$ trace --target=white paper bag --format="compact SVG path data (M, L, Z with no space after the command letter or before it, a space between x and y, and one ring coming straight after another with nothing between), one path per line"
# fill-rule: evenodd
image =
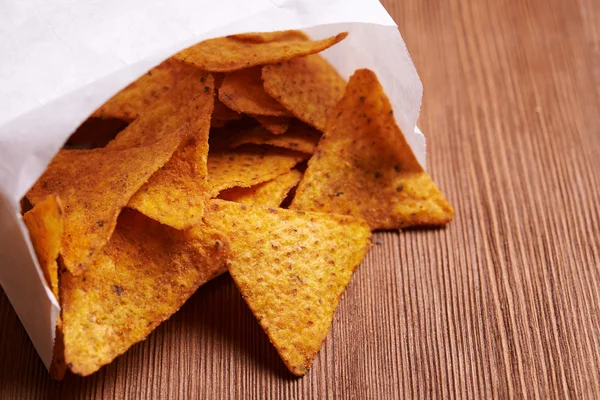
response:
M425 139L415 127L421 102L422 86L395 23L377 0L187 0L106 0L102 1L42 0L4 0L0 6L0 282L47 368L51 362L56 320L59 313L59 306L45 282L19 211L19 201L38 178L73 131L98 107L123 87L170 55L202 40L236 33L293 29L302 29L316 40L343 31L350 32L347 39L323 53L346 79L358 68L369 68L375 71L392 102L397 121L421 164L425 167Z

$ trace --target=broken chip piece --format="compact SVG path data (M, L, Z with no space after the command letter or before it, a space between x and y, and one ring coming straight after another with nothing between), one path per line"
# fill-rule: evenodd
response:
M343 95L346 83L333 66L320 55L316 54L303 57L299 57L276 64L263 66L262 71L262 78L264 82L264 90L299 119L320 130L324 131L328 116Z
M248 206L221 200L211 200L206 210L205 222L229 236L231 243L228 259L228 269L242 295L290 371L298 377L306 374L328 333L339 301L355 270L369 249L370 228L363 220L347 216Z
M186 229L200 222L202 217L205 203L209 196L209 190L207 180L208 139L214 102L214 94L213 77L209 75L203 75L205 87L193 100L196 105L195 113L196 117L191 123L189 130L189 136L163 167L151 176L149 180L129 201L128 206L137 210L149 217L162 223L178 229Z
M276 63L296 57L317 53L326 49L341 41L347 36L347 31L328 38L316 41L310 40L304 40L298 37L289 35L279 36L273 34L264 36L264 41L247 40L234 37L224 37L207 40L186 49L175 55L176 59L210 72L230 72L255 66Z
M255 205L267 207L279 207L286 198L291 189L295 187L303 176L298 170L293 170L270 181L246 188L244 187L236 187L222 191L217 198L221 199L248 205Z
M219 98L222 103L236 112L241 113L270 116L291 116L293 115L264 91L260 67L254 67L233 72L226 75L219 89Z
M290 208L299 210L328 212L352 215L366 219L372 229L391 229L430 225L444 225L452 219L454 211L416 159L395 121L390 103L374 73L368 70L358 70L351 78L343 98L338 104L330 118L324 136L310 161Z
M246 144L268 145L272 146L285 148L309 154L313 154L318 144L321 137L321 133L315 129L307 125L300 123L296 123L285 133L278 135L274 135L263 127L258 127L242 131L234 134L230 143L230 148L234 148Z
M160 324L174 314L195 291L200 286L225 270L228 241L220 232L202 225L186 231L179 231L154 221L133 210L124 210L120 215L117 227L109 243L95 259L93 265L80 277L66 272L61 277L62 319L64 337L65 359L71 371L82 376L91 374L123 353L134 344L142 340Z
M23 216L23 221L27 227L36 256L47 283L54 295L57 301L59 300L58 275L58 266L57 261L61 247L61 243L64 227L64 213L62 205L57 195L50 195L40 202Z
M216 196L223 190L235 187L250 187L260 183L272 180L279 176L287 173L297 164L306 159L307 155L285 149L253 146L245 146L230 150L223 150L209 153L208 162L208 179L212 195Z
M118 215L131 198L154 173L166 164L187 135L189 128L197 118L199 111L192 99L204 91L205 83L201 81L203 74L199 70L177 84L172 90L156 102L139 118L131 124L104 148L89 150L63 150L54 158L45 172L26 196L34 206L50 194L56 194L60 197L65 209L64 231L62 243L62 258L66 268L75 275L81 274L89 265L95 255L108 241L116 225Z
M286 117L267 116L257 115L250 115L255 119L266 129L273 134L277 135L285 133L288 130L291 123L291 119Z

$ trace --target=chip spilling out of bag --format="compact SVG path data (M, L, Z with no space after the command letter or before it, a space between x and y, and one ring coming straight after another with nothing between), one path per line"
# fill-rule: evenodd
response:
M391 105L374 73L368 70L359 70L351 78L343 98L337 105L327 124L325 135L311 159L291 205L293 209L344 214L365 218L373 229L393 229L424 225L431 226L447 224L455 212L417 161L402 133L395 122Z
M289 370L298 377L307 373L329 332L338 303L369 247L372 230L448 224L454 211L415 158L394 118L392 107L373 71L359 69L348 82L318 53L345 39L346 32L318 41L299 31L247 33L204 41L169 58L112 97L79 128L29 192L22 203L25 222L46 283L60 304L51 368L52 378L61 379L67 369L81 376L92 374L148 335L175 312L207 281L227 271ZM372 280L372 273L365 269L360 278Z
M228 269L242 295L290 371L299 377L306 374L328 333L339 301L354 272L367 252L371 233L369 227L363 220L346 216L250 206L215 199L209 203L205 219L206 224L225 233L232 240L228 260Z
M142 340L160 324L176 312L199 286L225 271L228 239L218 231L201 224L189 230L179 231L156 222L133 210L125 210L120 215L118 224L109 244L103 249L89 269L81 277L66 273L61 277L62 316L65 352L65 360L72 371L80 375L89 375L121 354L134 344Z

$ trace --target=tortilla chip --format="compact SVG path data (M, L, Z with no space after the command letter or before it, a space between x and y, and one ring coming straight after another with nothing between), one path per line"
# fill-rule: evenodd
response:
M41 268L47 283L54 295L57 301L59 300L58 283L58 266L57 261L61 248L61 239L63 234L64 224L64 212L60 199L55 195L50 195L40 202L31 210L23 216L23 221L28 229L32 244Z
M146 184L133 196L128 205L155 220L178 229L186 229L200 222L204 211L204 205L209 196L209 190L207 182L207 175L208 139L210 127L211 116L213 109L214 89L212 76L208 75L204 83L204 90L198 94L194 101L197 105L196 118L189 130L190 137L181 145L167 164L154 174Z
M193 99L204 92L206 75L199 71L179 83L168 93L156 102L139 118L131 124L104 148L91 150L63 150L54 158L46 171L26 196L34 206L48 195L54 193L60 196L65 209L65 222L62 243L62 257L66 268L75 275L81 274L89 265L94 256L108 241L116 225L118 215L131 198L154 173L166 164L186 136L203 110L197 110Z
M208 162L208 181L211 188L213 197L223 190L235 187L249 187L272 180L279 176L287 173L297 164L307 158L307 155L285 149L253 146L246 146L231 150L222 150L209 153Z
M370 233L369 226L362 220L345 216L249 206L220 200L211 200L206 210L205 223L229 235L231 242L228 263L230 273L244 298L290 371L298 377L306 374L328 333L339 301L355 270L368 250Z
M286 197L292 188L296 186L302 177L302 173L296 170L293 170L278 177L271 181L266 182L247 188L237 187L225 190L219 194L218 198L221 199L248 205L254 205L268 207L279 207Z
M169 58L139 78L124 89L119 92L92 114L92 117L105 118L115 118L127 122L131 122L138 118L146 109L174 86L176 82L184 78L192 73L194 69L172 58Z
M156 222L132 210L124 210L119 218L118 225L108 245L102 250L90 269L80 276L65 273L61 278L61 288L65 359L72 372L84 376L91 374L123 353L134 344L142 340L160 324L174 314L201 285L224 271L228 241L221 233L202 225L186 231L179 231Z
M324 131L328 115L342 97L344 93L346 82L331 65L322 57L317 54L290 60L278 64L264 66L262 70L262 77L264 81L264 90L291 112L299 119L320 130Z
M374 73L368 70L359 70L352 76L343 98L337 106L328 123L325 134L311 160L296 193L291 208L301 210L330 212L361 217L367 220L372 229L389 229L447 224L452 218L454 211L416 159L395 121L390 103Z
M230 121L235 120L239 120L243 115L232 110L216 98L215 97L214 104L214 110L211 119L211 126L216 127L222 127L226 125Z
M261 67L254 67L230 73L226 75L222 84L219 90L219 98L223 104L235 111L242 113L271 116L292 116L284 107L271 97L265 93L261 76Z
M59 270L57 260L59 256L64 226L64 212L60 199L55 195L50 195L40 202L23 216L23 220L28 229L32 244L45 279L58 303L59 300ZM53 379L62 380L67 369L64 360L64 347L62 342L61 319L59 315L55 329L55 340L53 350L53 355L50 367L50 373Z
M348 35L346 31L335 36L325 39L316 41L308 40L300 40L296 37L287 36L279 37L264 37L273 40L266 42L259 42L252 40L241 40L234 37L225 37L208 40L187 48L174 56L177 59L198 68L212 72L230 72L255 66L280 62L296 57L317 53L326 49L341 41Z
M308 36L302 32L297 30L285 30L287 31L263 32L255 32L245 33L234 35L228 36L231 38L258 43L266 43L271 42L277 40L309 40Z
M279 135L274 135L262 127L255 128L238 133L232 140L230 146L232 148L251 143L261 145L261 144L285 148L309 154L313 154L318 144L321 137L321 133L313 128L301 123L293 125L286 133Z
M266 129L273 134L277 135L285 133L288 130L291 123L291 119L284 117L265 116L257 115L250 115L255 119Z

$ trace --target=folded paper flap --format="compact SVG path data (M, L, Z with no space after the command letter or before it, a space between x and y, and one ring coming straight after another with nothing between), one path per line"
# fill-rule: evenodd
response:
M313 38L320 38L344 31L350 31L349 38L323 53L346 79L358 68L369 68L376 72L392 102L398 123L421 164L425 167L425 142L422 134L414 129L420 108L422 87L406 48L392 19L377 0L225 0L216 3L206 0L176 0L169 2L145 0L86 2L30 0L26 2L10 0L0 17L0 108L0 220L0 281L46 366L51 362L54 327L59 308L44 281L18 210L19 201L38 178L72 132L97 108L119 90L170 55L201 40L243 32L303 29Z

